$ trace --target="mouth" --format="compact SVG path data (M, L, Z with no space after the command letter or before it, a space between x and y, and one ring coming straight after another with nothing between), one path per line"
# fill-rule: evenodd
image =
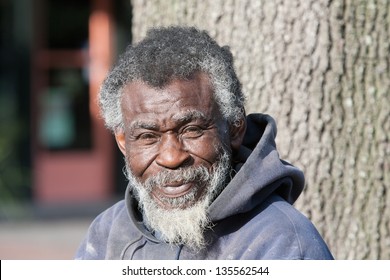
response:
M194 186L192 182L188 182L190 183L170 183L160 188L159 187L159 192L164 196L170 198L174 198L182 196L190 192Z

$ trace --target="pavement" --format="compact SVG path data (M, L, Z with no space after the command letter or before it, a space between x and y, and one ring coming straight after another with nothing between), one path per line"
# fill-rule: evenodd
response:
M0 222L0 259L5 260L64 260L73 259L75 253L79 245L86 233L89 226L92 221L93 217L84 217L82 218L72 218L50 219L33 220L11 221L4 221Z
M115 197L105 201L80 202L43 204L30 201L11 203L0 203L0 260L69 260L74 258L76 252L86 233L92 221L103 211L117 202L122 197Z

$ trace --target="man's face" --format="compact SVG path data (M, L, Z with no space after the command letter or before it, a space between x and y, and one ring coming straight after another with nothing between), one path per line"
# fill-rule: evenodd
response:
M222 118L217 105L213 98L213 91L207 75L203 74L196 74L191 80L174 80L163 88L153 88L142 82L132 82L125 87L122 99L122 107L124 126L124 132L115 134L119 146L126 157L127 164L133 176L142 184L146 184L152 198L164 209L175 208L185 208L194 204L204 195L208 187L201 182L204 175L204 170L211 171L216 162L220 159L223 148L230 153L229 130L227 122ZM195 171L195 175L181 176L183 170L189 170L190 175Z
M245 120L239 126L229 127L227 122L223 118L213 97L213 90L207 75L198 73L188 80L174 80L163 88L153 88L142 82L132 82L125 86L121 102L124 127L122 131L118 131L115 135L119 148L125 156L127 173L134 194L136 195L143 213L144 223L168 243L183 244L193 248L203 248L205 244L204 231L210 224L207 213L208 206L225 186L230 174L232 150L237 150L241 143L245 130Z

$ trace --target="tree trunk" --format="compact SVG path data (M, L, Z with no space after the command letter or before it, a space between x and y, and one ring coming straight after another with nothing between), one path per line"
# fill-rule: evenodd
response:
M193 25L206 30L221 44L229 44L235 57L235 65L248 99L247 111L268 113L276 119L278 126L277 144L282 157L303 169L306 175L306 189L295 205L311 219L324 237L335 257L339 259L390 259L390 146L389 142L390 120L390 0L288 0L256 1L244 0L186 1L132 0L133 10L133 38L137 41L144 36L147 29L152 26L177 24Z

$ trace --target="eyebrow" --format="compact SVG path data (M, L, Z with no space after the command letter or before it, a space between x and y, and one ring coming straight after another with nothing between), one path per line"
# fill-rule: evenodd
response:
M172 120L178 124L178 125L187 123L196 120L200 120L206 122L208 122L212 120L206 116L203 112L195 110L190 110L183 113L177 114L173 116L172 115ZM150 122L142 120L137 120L131 123L129 128L133 131L139 129L154 130L158 130L161 126L154 122Z
M139 121L135 121L129 125L131 130L142 129L152 130L156 130L160 127L156 124L151 122L142 121L138 120Z
M189 122L195 120L200 120L207 121L211 120L202 112L197 110L190 110L188 111L187 111L183 114L181 114L175 115L171 118L175 121L179 123L184 123Z

